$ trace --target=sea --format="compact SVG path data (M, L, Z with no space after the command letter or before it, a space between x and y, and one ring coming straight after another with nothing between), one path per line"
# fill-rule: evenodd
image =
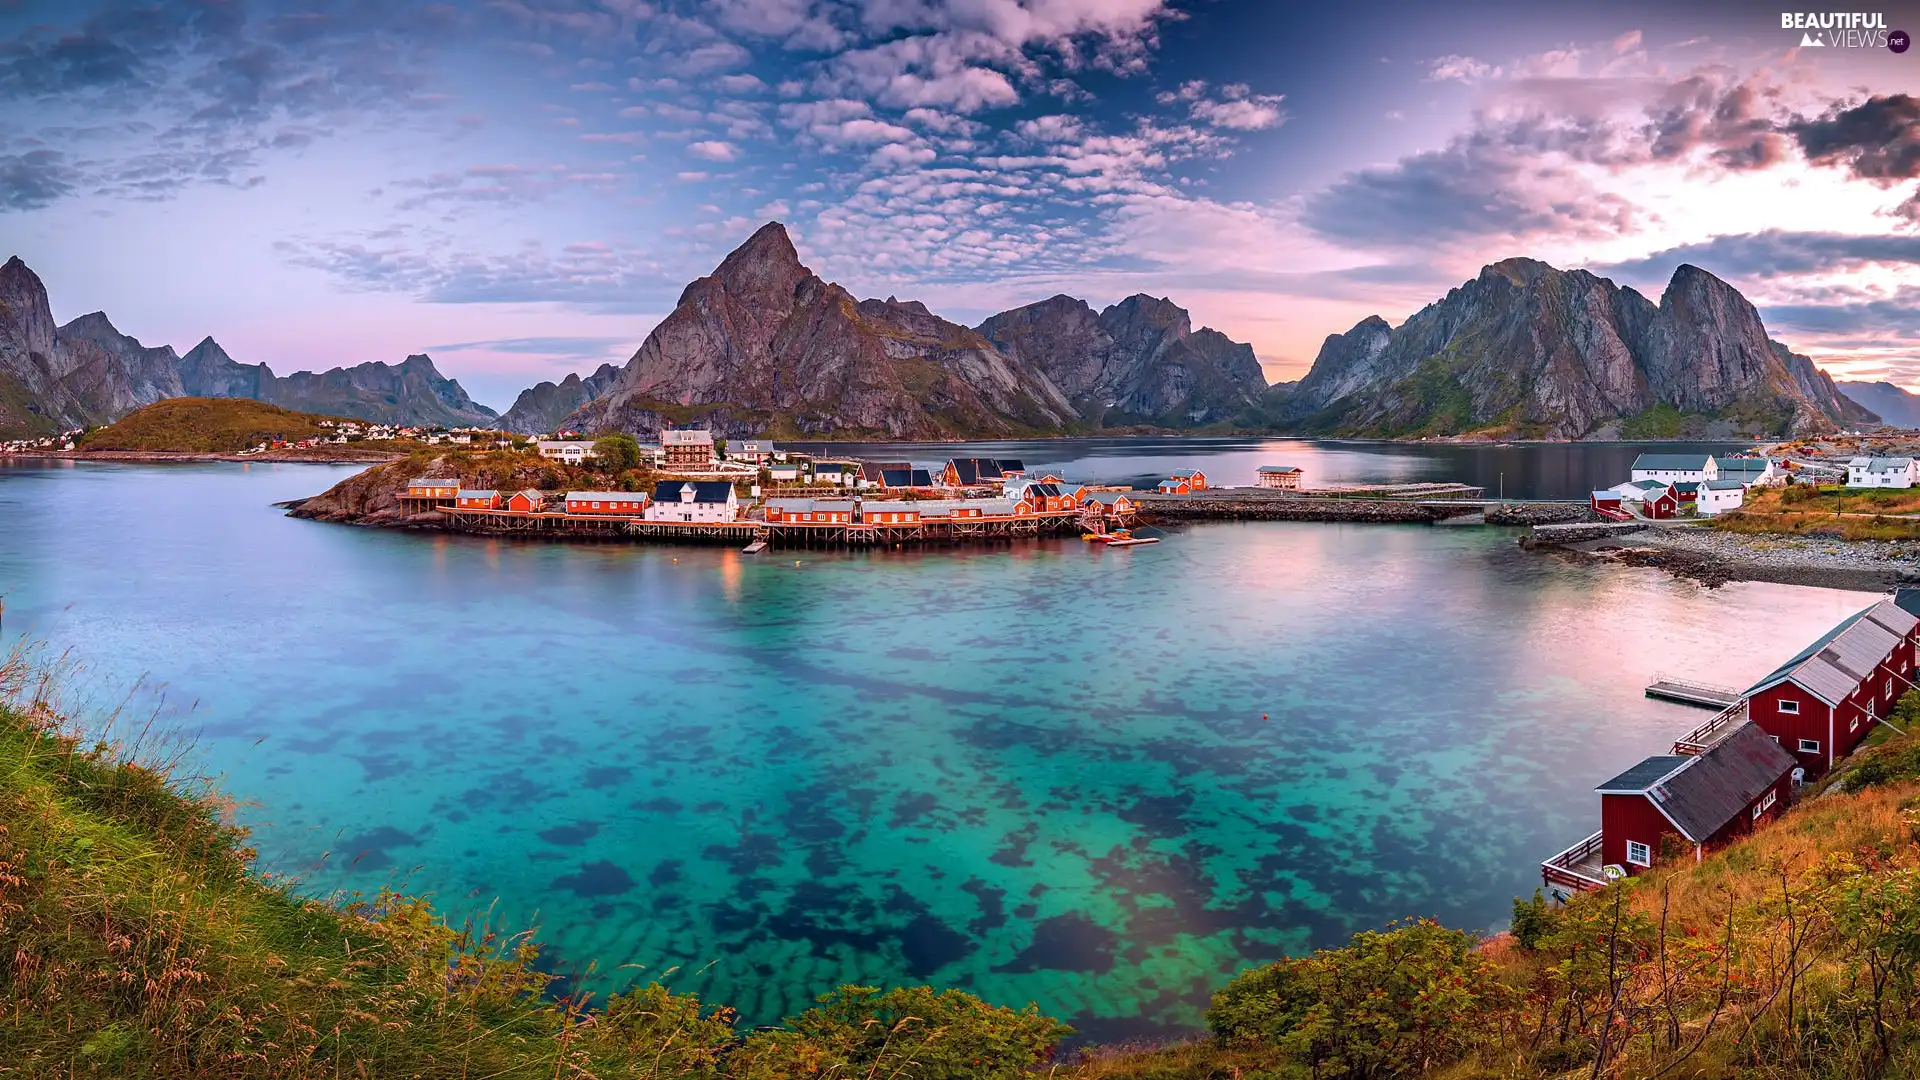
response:
M1189 524L1152 546L1116 551L1066 538L902 551L742 553L731 547L539 542L360 528L290 519L272 504L323 491L356 467L259 464L145 466L0 460L0 639L38 646L74 711L120 733L164 731L189 743L186 773L214 777L252 830L262 866L321 896L394 888L431 895L449 917L535 930L561 989L602 995L650 979L773 1024L841 983L959 987L1000 1005L1035 1003L1096 1041L1193 1032L1212 993L1240 970L1414 916L1493 930L1539 885L1539 861L1597 829L1596 785L1707 717L1642 695L1660 674L1743 687L1871 597L1755 582L1708 589L1655 572L1520 551L1511 528L1264 522ZM1654 445L1439 446L1258 440L1101 440L833 449L931 465L952 456L1018 458L1082 481L1149 484L1176 467L1202 468L1217 484L1249 484L1259 464L1298 464L1309 482L1461 480L1513 498L1567 498L1624 479L1632 456Z

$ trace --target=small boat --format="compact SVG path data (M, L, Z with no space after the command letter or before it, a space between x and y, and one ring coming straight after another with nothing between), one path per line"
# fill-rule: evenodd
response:
M1159 543L1160 537L1125 537L1127 538L1111 539L1107 542L1109 547L1123 547Z
M1109 532L1092 532L1083 534L1082 539L1089 542L1098 543L1111 543L1125 541L1131 537L1131 531L1122 529Z

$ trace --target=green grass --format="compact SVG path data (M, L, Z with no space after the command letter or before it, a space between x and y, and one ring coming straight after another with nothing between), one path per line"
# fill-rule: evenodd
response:
M334 435L318 421L331 418L296 412L249 399L186 398L165 399L131 412L117 422L86 435L77 445L82 450L200 453L234 453L274 439L289 441Z

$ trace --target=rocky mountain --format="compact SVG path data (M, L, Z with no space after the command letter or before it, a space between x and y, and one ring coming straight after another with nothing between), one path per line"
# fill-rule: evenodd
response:
M1235 343L1211 328L1192 331L1189 313L1166 299L1137 294L1096 314L1085 301L1062 295L992 316L975 329L1005 355L1044 374L1070 401L1082 420L1095 427L1140 424L1183 427L1228 420L1258 404L1267 382L1250 345Z
M1757 311L1733 287L1694 265L1679 266L1657 305L1637 292L1582 270L1562 271L1535 260L1515 258L1489 265L1476 277L1394 328L1375 316L1326 341L1310 373L1277 404L1282 424L1309 430L1388 436L1484 433L1539 438L1693 436L1814 431L1867 420L1867 412L1843 396L1810 360L1769 339Z
M42 281L16 255L0 268L0 434L35 434L111 422L140 406L175 397L247 398L298 411L390 423L488 426L498 415L473 401L456 381L444 378L425 355L410 356L399 365L379 363L278 377L264 364L237 364L210 336L182 357L169 346L148 347L117 330L104 312L93 312L56 328Z
M558 423L585 431L619 428L646 434L669 422L702 421L730 437L773 433L789 437L924 439L1007 436L1132 424L1191 426L1224 421L1258 400L1266 385L1251 348L1209 329L1192 331L1188 313L1164 299L1136 295L1097 314L1082 301L1062 296L993 317L974 330L939 318L917 301L859 299L803 267L783 226L769 222L724 260L713 274L693 282L609 388L596 390L583 379L590 400ZM564 398L566 383L545 394L538 386L514 429L556 426L534 424L542 398Z
M1836 385L1845 396L1879 416L1884 423L1907 428L1920 428L1920 396L1889 382L1866 382L1840 381Z
M783 226L770 222L724 259L714 273L693 282L607 390L565 419L564 426L584 431L654 432L669 422L702 421L727 438L754 435L912 439L1004 436L1061 430L1077 416L1050 380L1010 360L977 332L939 318L917 302L857 300L842 287L822 280L802 265Z
M577 373L570 374L558 383L544 381L521 392L510 409L498 419L496 426L503 430L520 434L541 434L560 430L567 417L590 401L612 389L622 370L611 364L605 364L584 379Z
M149 348L118 332L101 312L83 316L64 326L55 326L44 283L16 256L0 266L0 435L38 435L109 421L132 409L181 392L171 347Z

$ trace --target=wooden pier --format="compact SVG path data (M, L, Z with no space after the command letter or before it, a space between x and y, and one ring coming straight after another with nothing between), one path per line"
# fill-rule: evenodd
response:
M1741 694L1736 690L1674 677L1659 677L1644 689L1646 697L1697 707L1724 710L1741 703Z
M722 542L748 545L752 554L770 547L879 547L921 543L978 541L1079 533L1090 516L1079 509L990 517L937 517L907 523L766 521L761 519L703 522L655 521L613 514L583 515L552 511L528 513L494 509L464 509L441 506L435 508L462 531L492 534L540 534L609 539L628 538L696 542Z

